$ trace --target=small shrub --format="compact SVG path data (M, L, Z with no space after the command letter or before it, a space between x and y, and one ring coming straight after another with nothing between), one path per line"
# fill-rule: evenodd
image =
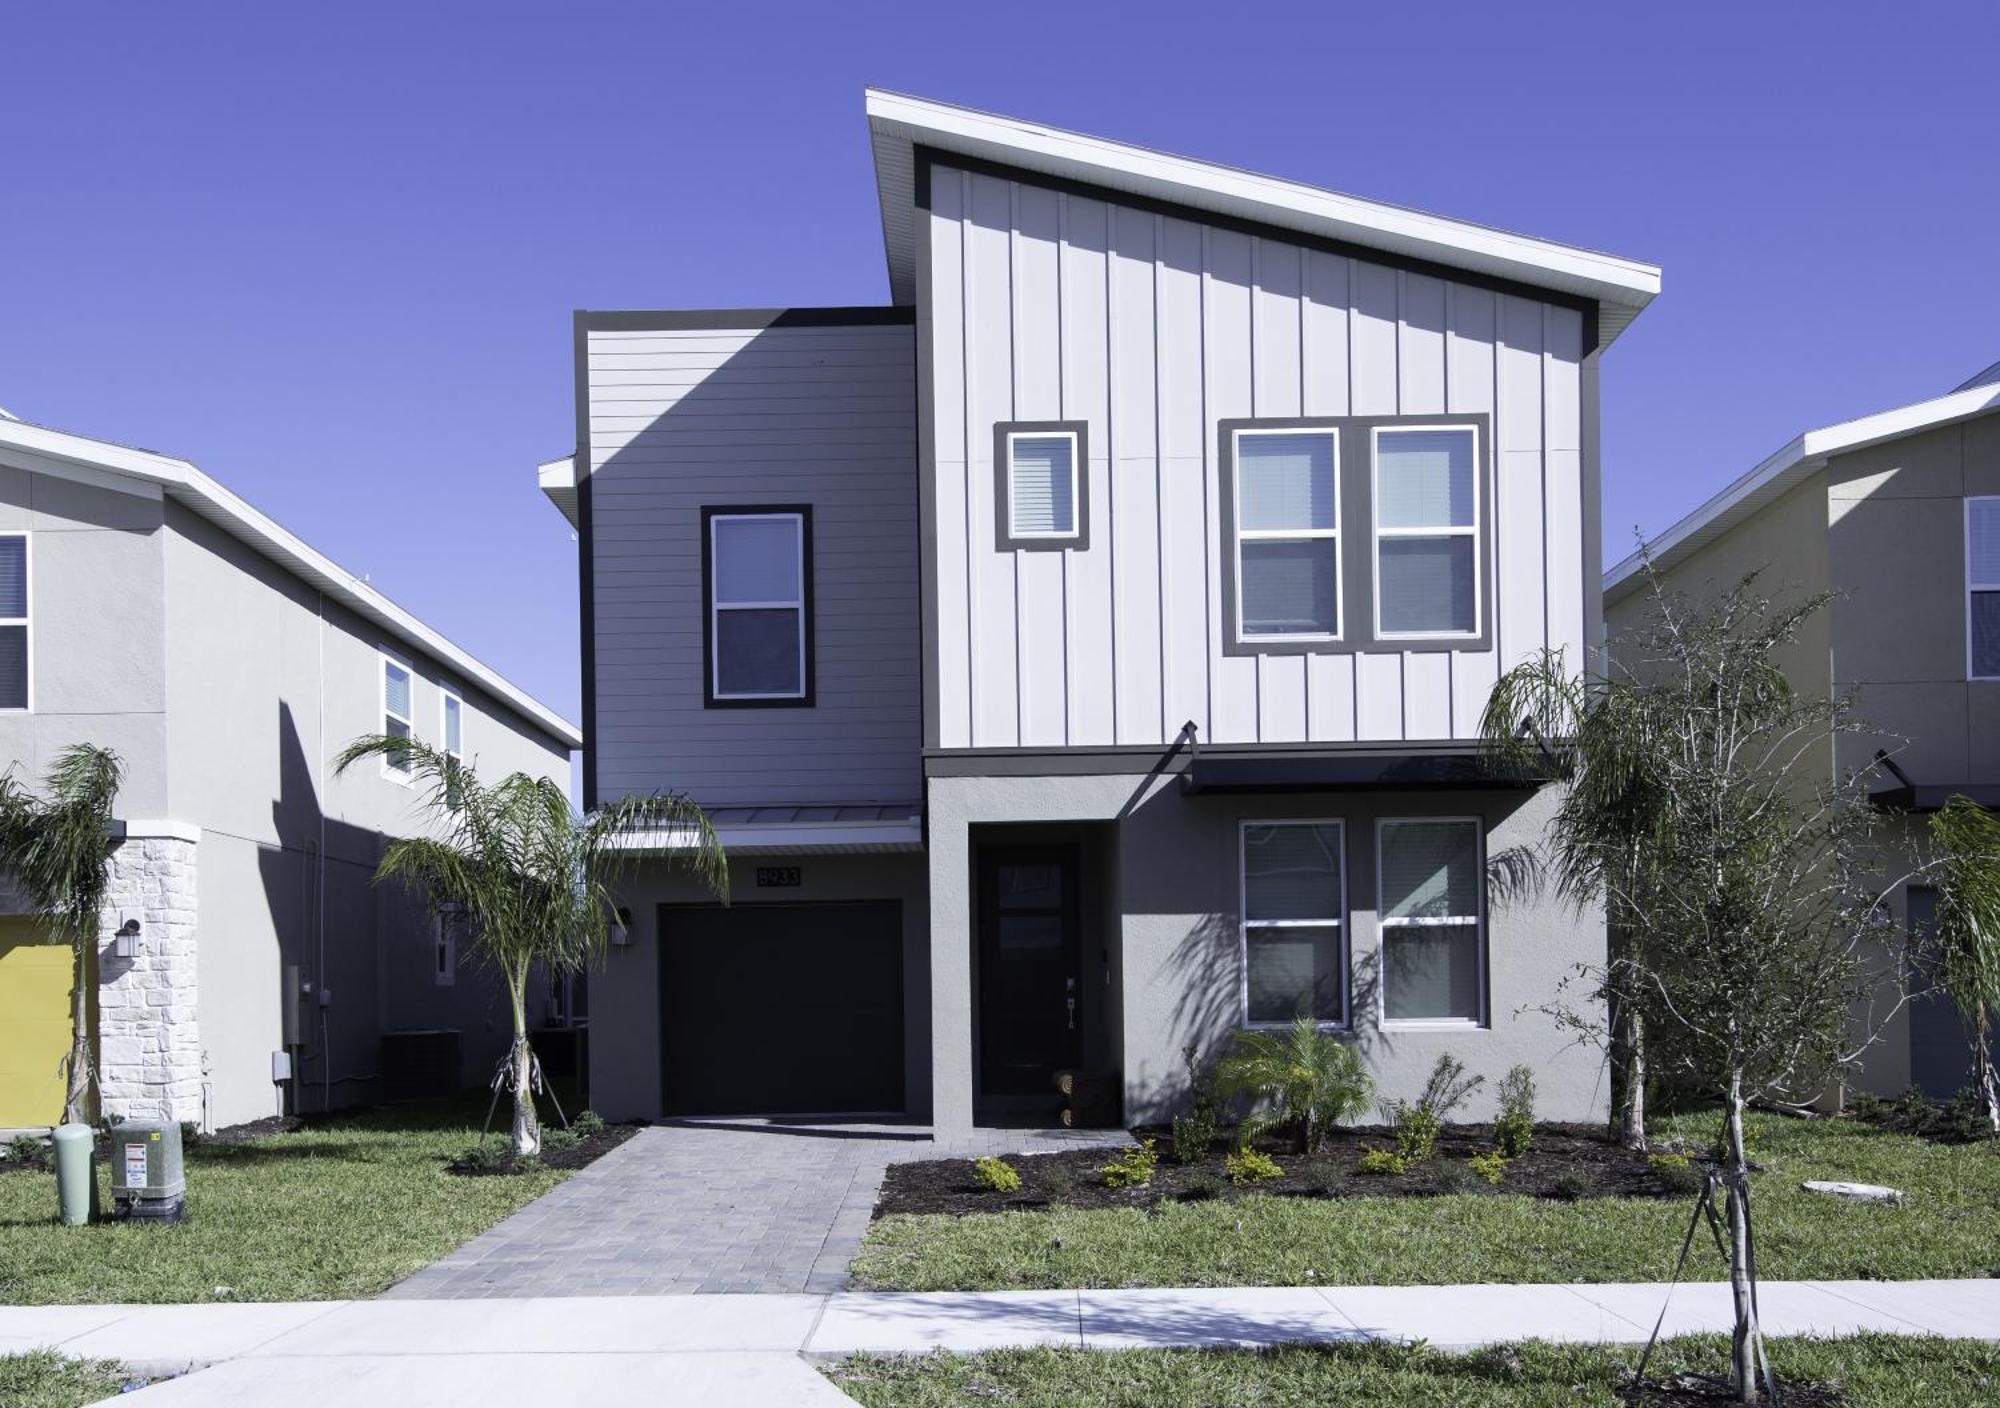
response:
M1396 1136L1399 1154L1406 1164L1415 1164L1427 1161L1434 1156L1441 1123L1435 1114L1418 1106L1398 1104L1394 1111L1384 1111L1390 1115Z
M557 1152L573 1149L581 1142L581 1137L573 1127L566 1129L544 1129L542 1139L542 1146L545 1150Z
M42 1168L47 1158L47 1151L40 1137L26 1133L17 1134L9 1143L7 1150L7 1162L9 1166L24 1169Z
M1584 1180L1576 1174L1564 1174L1554 1181L1549 1190L1548 1196L1556 1201L1567 1202L1576 1202L1586 1197L1589 1190Z
M1246 1095L1256 1103L1240 1134L1243 1145L1263 1133L1282 1130L1291 1134L1300 1153L1310 1153L1323 1145L1334 1127L1367 1110L1374 1084L1354 1047L1335 1034L1322 1030L1310 1016L1302 1016L1282 1032L1256 1030L1237 1033L1232 1047L1216 1065L1215 1079L1218 1095Z
M1158 1162L1154 1139L1147 1138L1128 1149L1116 1160L1100 1167L1099 1172L1103 1185L1111 1190L1146 1186L1152 1181Z
M179 1124L183 1149L192 1148L201 1140L202 1136L199 1123L195 1121L181 1121Z
M1022 1181L1019 1173L1001 1157L989 1155L974 1160L974 1179L984 1189L998 1193L1011 1193L1019 1190Z
M1437 1137L1447 1116L1483 1083L1483 1076L1465 1076L1463 1063L1449 1053L1441 1053L1416 1101L1392 1100L1384 1102L1380 1107L1385 1118L1395 1128L1399 1152L1407 1165L1423 1162L1434 1156Z
M1206 1158L1215 1143L1220 1110L1220 1098L1214 1072L1201 1061L1197 1044L1189 1043L1183 1050L1189 1096L1189 1108L1186 1113L1174 1115L1171 1126L1170 1152L1174 1162L1181 1165L1197 1164Z
M1519 1158L1529 1150L1532 1141L1535 1085L1532 1069L1525 1065L1516 1065L1507 1072L1499 1086L1499 1112L1495 1125L1496 1149L1507 1159Z
M1231 1183L1238 1185L1275 1180L1283 1176L1283 1169L1268 1155L1247 1147L1227 1155L1225 1162L1226 1170Z
M1038 1172L1038 1182L1041 1188L1054 1198L1059 1198L1072 1192L1076 1186L1078 1177L1076 1169L1071 1165L1058 1160L1045 1160Z
M1443 1194L1465 1194L1473 1191L1475 1177L1463 1163L1452 1162L1435 1166L1432 1176L1432 1191Z
M1402 1175L1407 1171L1408 1163L1404 1155L1393 1150L1371 1148L1364 1151L1358 1160L1357 1169L1362 1174L1378 1176Z
M1961 1090L1935 1112L1932 1123L1922 1132L1942 1142L1969 1143L1994 1137L1992 1128L1987 1118L1984 1101L1977 1091L1969 1087Z
M1648 1156L1649 1166L1660 1181L1668 1187L1677 1191L1693 1191L1702 1181L1690 1155L1684 1152L1656 1152Z
M590 1139L602 1134L605 1128L605 1121L594 1111L586 1108L577 1114L570 1127L581 1139Z
M1466 1162L1469 1170L1490 1185L1499 1186L1509 1162L1508 1156L1497 1149L1489 1152L1472 1156Z
M499 1167L506 1152L506 1145L480 1143L470 1147L460 1154L455 1164L458 1168L467 1172L485 1172Z
M509 1170L512 1174L524 1175L542 1171L543 1163L538 1154L514 1159Z

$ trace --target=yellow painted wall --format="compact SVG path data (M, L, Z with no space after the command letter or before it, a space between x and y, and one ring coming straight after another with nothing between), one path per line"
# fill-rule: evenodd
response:
M63 1107L64 1083L60 1065L70 1045L71 954L67 945L47 942L41 921L26 916L0 916L0 1128L53 1125L59 1120Z

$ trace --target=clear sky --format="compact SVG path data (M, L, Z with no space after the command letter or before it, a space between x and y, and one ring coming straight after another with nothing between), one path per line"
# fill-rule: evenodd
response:
M1606 555L1665 525L1802 429L1941 393L2000 356L2000 5L1887 3L1250 5L926 4L361 4L12 5L0 26L0 405L26 418L186 456L527 688L576 717L575 557L567 526L534 489L532 466L573 446L569 319L572 308L874 303L888 297L860 90L871 82L1661 263L1666 291L1605 357Z

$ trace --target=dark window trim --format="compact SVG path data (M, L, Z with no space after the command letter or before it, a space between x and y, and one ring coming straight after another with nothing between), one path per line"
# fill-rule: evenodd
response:
M1303 247L1455 283L1578 311L1582 318L1582 353L1587 355L1600 345L1600 307L1595 299L1453 265L1109 187L1043 173L996 161L916 144L913 149L916 207L929 211L933 166L988 176L1249 235L1261 239Z
M1005 421L996 423L994 430L995 542L997 551L1083 551L1089 549L1089 491L1090 469L1087 421ZM1022 434L1072 434L1077 442L1074 467L1076 480L1075 533L1061 537L1015 537L1011 530L1011 461L1008 442L1010 436Z
M1490 413L1458 413L1430 415L1232 418L1217 422L1221 538L1223 654L1241 657L1326 654L1480 651L1493 649L1495 610L1494 454ZM1478 634L1462 636L1395 636L1376 633L1373 432L1378 429L1471 425L1478 431L1479 453L1475 468L1481 608ZM1240 636L1237 627L1237 561L1234 450L1236 433L1247 430L1331 430L1338 439L1340 637L1283 641Z
M703 694L705 707L720 709L806 708L816 703L816 656L812 509L810 504L739 504L735 505L703 505L700 511L701 559L701 598L703 657ZM802 695L791 698L739 698L716 695L715 684L712 520L718 516L769 516L798 515L801 525L803 666Z

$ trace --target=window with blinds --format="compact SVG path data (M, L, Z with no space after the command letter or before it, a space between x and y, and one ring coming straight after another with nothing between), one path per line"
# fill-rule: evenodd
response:
M1385 1023L1477 1025L1484 1021L1485 997L1483 825L1474 818L1386 819L1378 823L1378 899L1382 1017Z
M1339 447L1336 434L1315 430L1237 430L1234 437L1233 471L1237 632L1240 639L1281 641L1330 640L1340 636Z
M1375 629L1378 637L1473 636L1480 634L1480 539L1476 465L1479 459L1477 429L1469 426L1411 428L1376 427L1373 436L1373 502L1375 542Z
M1343 825L1337 821L1245 823L1241 830L1243 907L1240 934L1243 1022L1250 1026L1288 1024L1303 1015L1329 1025L1345 1025L1347 1014Z
M2000 679L2000 497L1974 497L1966 499L1966 552L1968 676L1973 679Z
M413 740L413 681L410 669L397 660L385 655L381 660L383 734L405 740ZM400 749L383 754L383 775L401 782L409 782L412 776L409 759Z
M26 533L0 535L0 711L24 711L30 708L30 655L29 540Z
M797 704L810 702L810 593L811 573L809 511L803 508L704 510L707 595L708 703L715 704Z
M1076 442L1074 434L1016 434L1008 436L1009 534L1015 538L1075 538L1077 531L1077 481Z

